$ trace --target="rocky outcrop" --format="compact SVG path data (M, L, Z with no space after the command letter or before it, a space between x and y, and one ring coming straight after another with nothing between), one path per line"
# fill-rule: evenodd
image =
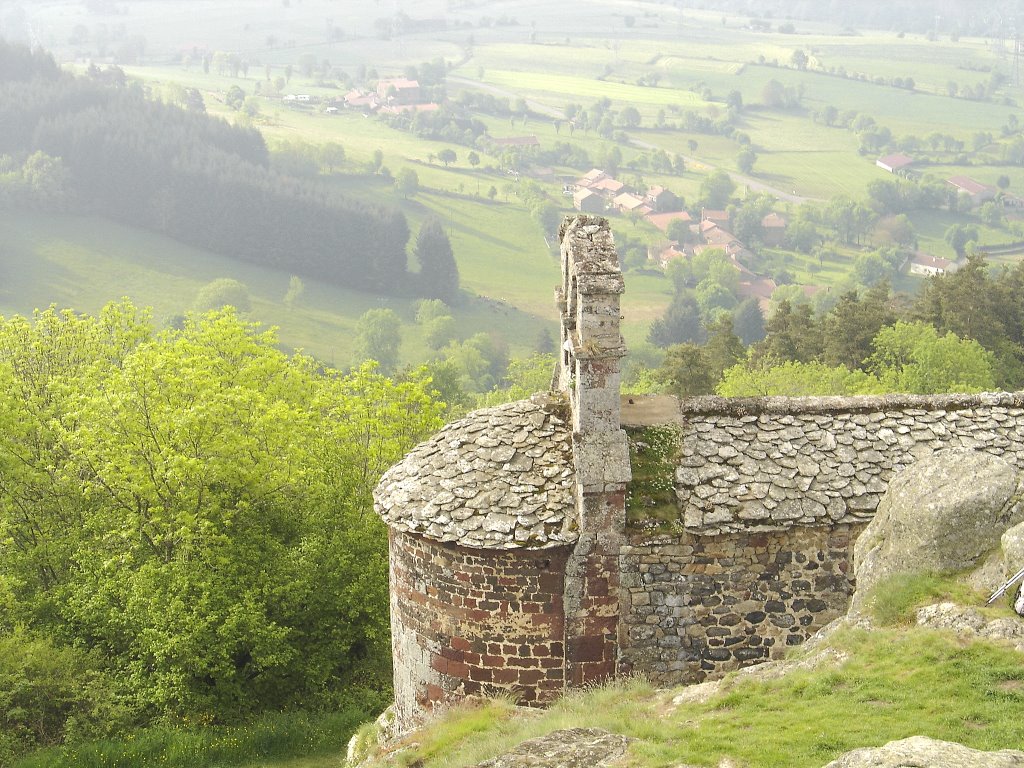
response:
M857 540L854 550L856 589L853 608L858 609L873 586L895 574L962 571L974 567L991 550L998 546L1004 532L1024 517L1020 472L1001 458L979 452L963 450L946 450L922 459L893 478L873 520Z
M1024 753L1016 750L1003 750L996 752L984 752L968 748L960 744L935 740L921 736L891 742L881 747L856 749L828 764L825 768L1024 768Z
M407 533L419 533L433 540L484 549L557 546L576 541L575 478L572 460L572 442L565 401L555 396L538 395L531 399L477 411L450 425L409 452L403 460L385 473L375 492L375 508L391 529Z
M970 607L960 606L950 602L944 602L923 607L917 611L916 620L919 626L951 630L961 636L973 637L1012 642L1018 650L1024 651L1024 619L1005 617L988 619L979 611Z
M629 742L626 737L598 729L573 728L553 732L545 736L526 741L504 755L478 764L475 768L601 768L623 758Z

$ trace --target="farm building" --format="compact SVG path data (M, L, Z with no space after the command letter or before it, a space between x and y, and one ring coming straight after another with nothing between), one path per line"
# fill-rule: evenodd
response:
M960 199L969 202L971 206L976 206L986 201L994 199L997 192L997 188L993 186L983 184L965 176L955 176L946 180L947 183L956 189Z
M893 154L876 159L876 166L890 173L896 174L907 169L914 162L913 158L903 154Z

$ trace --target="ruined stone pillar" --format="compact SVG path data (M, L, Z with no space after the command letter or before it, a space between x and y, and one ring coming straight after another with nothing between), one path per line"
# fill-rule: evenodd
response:
M560 230L562 284L556 295L561 317L560 388L567 393L571 406L579 538L566 565L564 601L566 626L566 687L576 687L614 677L618 653L619 597L619 551L624 539L626 485L631 477L626 436L620 425L620 360L626 352L619 328L620 296L625 288L607 219L578 215L564 221Z

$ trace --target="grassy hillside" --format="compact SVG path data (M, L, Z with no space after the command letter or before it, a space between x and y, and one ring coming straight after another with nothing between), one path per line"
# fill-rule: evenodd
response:
M571 694L544 713L518 713L507 699L459 707L397 747L409 747L384 757L375 765L438 767L468 766L503 753L523 741L556 730L575 727L600 728L632 738L627 764L640 768L680 765L717 766L724 758L747 768L818 768L846 751L916 735L957 742L982 750L1017 748L1024 742L1024 659L1012 649L979 643L965 644L950 635L929 630L846 631L832 640L833 658L775 679L739 679L708 699L676 700L682 690L656 690L639 680Z
M305 291L290 311L283 301L290 280L288 273L252 265L192 248L155 234L92 217L17 213L0 213L0 226L5 240L0 246L0 314L25 313L54 304L94 313L106 303L126 295L139 305L153 307L158 324L189 311L200 287L217 278L230 277L247 284L252 298L251 319L278 327L283 346L301 348L326 362L345 367L350 362L356 319L367 310L383 306L393 308L404 320L402 358L413 363L425 360L429 352L414 321L415 301L382 298L310 280L305 281ZM542 326L554 332L553 307L546 316L475 298L456 311L458 323L468 334L483 331L503 334L516 354L526 354ZM548 282L553 287L558 273L552 265Z

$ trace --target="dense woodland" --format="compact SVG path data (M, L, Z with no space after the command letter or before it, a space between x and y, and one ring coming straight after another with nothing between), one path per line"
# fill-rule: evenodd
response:
M91 212L167 234L185 243L260 264L363 289L391 295L408 291L406 248L410 232L404 216L396 210L367 205L336 195L308 180L299 180L270 170L267 150L259 131L230 126L199 111L189 111L145 99L141 89L108 72L93 70L90 79L63 74L50 57L0 42L0 205L26 200L46 209Z

